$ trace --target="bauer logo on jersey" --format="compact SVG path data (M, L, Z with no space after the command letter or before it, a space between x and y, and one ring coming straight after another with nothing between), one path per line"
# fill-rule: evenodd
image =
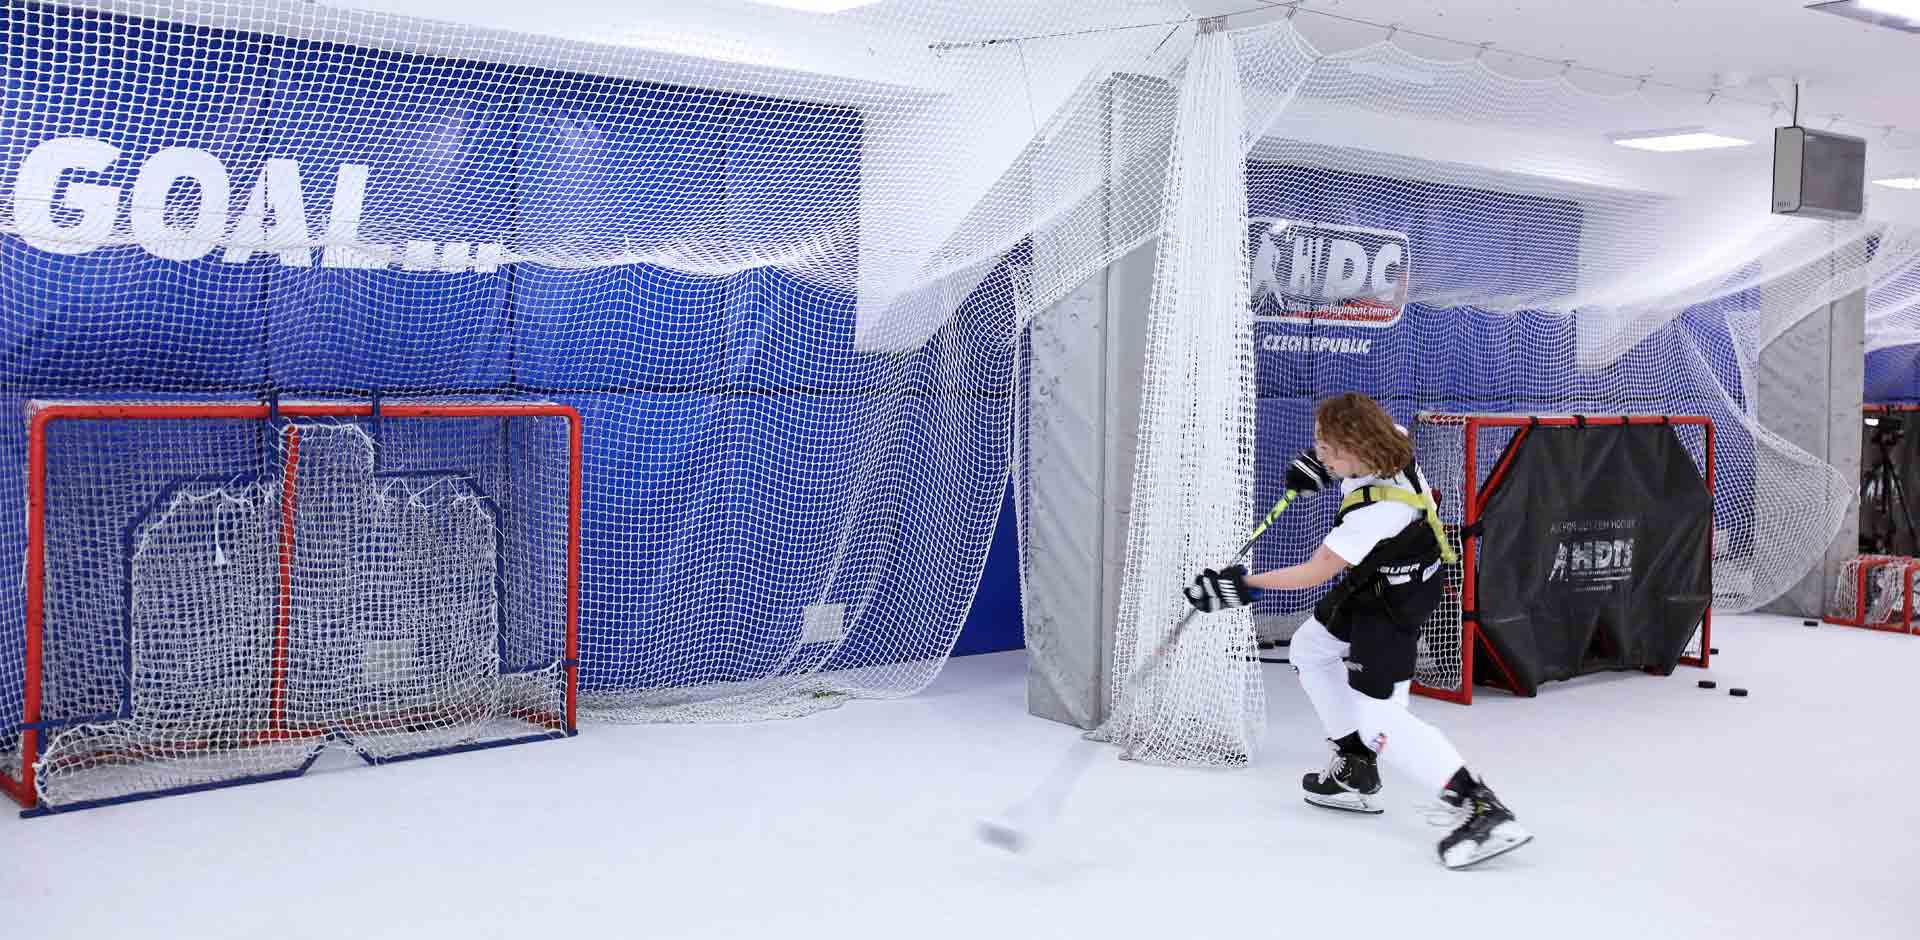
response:
M1637 520L1625 519L1568 521L1555 524L1552 530L1557 540L1554 560L1547 581L1568 583L1573 590L1603 590L1633 577Z
M1401 320L1407 296L1411 259L1407 236L1400 232L1270 218L1250 219L1249 238L1251 306L1255 317L1261 320L1386 328Z

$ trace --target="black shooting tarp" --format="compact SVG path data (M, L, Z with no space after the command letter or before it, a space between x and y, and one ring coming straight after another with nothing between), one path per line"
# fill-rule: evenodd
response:
M1709 605L1712 498L1701 473L1672 426L1660 424L1538 426L1515 438L1505 472L1496 478L1480 518L1480 539L1475 567L1477 611L1481 633L1506 668L1519 694L1534 695L1540 683L1605 670L1651 668L1664 673L1674 668Z

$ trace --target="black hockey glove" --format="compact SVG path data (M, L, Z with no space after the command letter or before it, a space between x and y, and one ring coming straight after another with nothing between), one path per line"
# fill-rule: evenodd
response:
M1244 579L1248 570L1243 566L1235 565L1219 571L1210 568L1195 577L1193 586L1184 589L1183 593L1190 604L1198 611L1207 613L1250 604L1254 596L1253 590Z
M1309 449L1292 460L1287 468L1286 481L1287 488L1301 495L1313 494L1337 484L1337 480L1330 470L1319 459L1313 450Z

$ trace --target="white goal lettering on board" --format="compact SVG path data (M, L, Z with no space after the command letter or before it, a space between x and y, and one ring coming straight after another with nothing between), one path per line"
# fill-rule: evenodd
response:
M273 253L284 266L311 267L313 247L322 247L322 267L384 269L400 264L406 270L491 273L507 258L503 245L493 242L411 240L399 247L362 242L360 229L371 171L366 165L345 162L337 168L323 239L315 240L310 229L299 161L277 158L265 160L237 215L233 215L232 176L219 158L207 150L169 146L147 157L134 172L131 190L88 179L108 172L124 155L119 146L91 137L60 137L37 144L21 162L12 191L12 229L30 246L53 254L82 255L102 247L132 242L158 259L196 261L225 246L217 260L230 264L248 263L257 253Z

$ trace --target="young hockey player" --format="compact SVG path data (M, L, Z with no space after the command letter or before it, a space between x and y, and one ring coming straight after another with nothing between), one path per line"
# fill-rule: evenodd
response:
M1334 527L1311 557L1302 564L1251 575L1241 566L1203 572L1186 592L1192 605L1205 612L1250 603L1254 590L1299 590L1321 585L1346 570L1345 579L1329 592L1290 641L1289 657L1335 751L1328 769L1303 777L1306 801L1314 805L1359 813L1380 814L1378 757L1423 786L1434 787L1451 813L1452 830L1437 846L1442 863L1456 870L1518 848L1533 838L1484 782L1469 772L1458 752L1439 730L1410 714L1408 703L1419 631L1441 598L1444 586L1443 562L1453 560L1426 481L1414 464L1411 440L1374 400L1349 392L1323 402L1316 412L1315 447L1290 464L1287 487L1303 495L1332 485L1338 476L1343 499Z

